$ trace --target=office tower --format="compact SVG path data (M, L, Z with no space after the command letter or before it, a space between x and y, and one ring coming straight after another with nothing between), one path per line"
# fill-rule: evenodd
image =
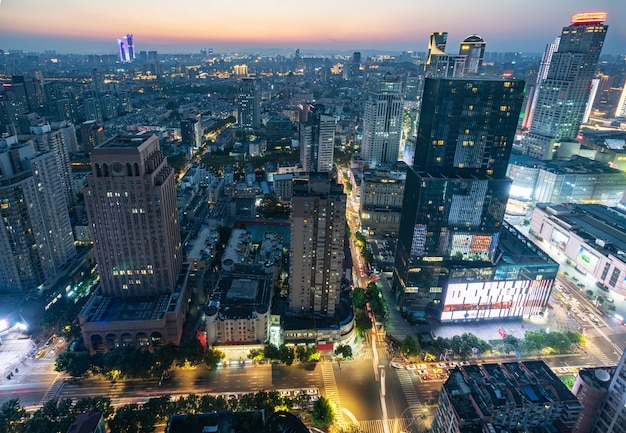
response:
M430 64L425 66L425 77L457 78L463 77L465 73L467 57L466 55L455 55L444 54L440 55L433 55Z
M438 407L431 429L433 433L468 432L562 432L571 431L582 406L544 361L508 362L465 366L454 369L440 390Z
M132 34L128 34L122 38L117 40L118 53L118 57L121 62L125 63L132 62L135 58L134 38Z
M622 433L626 432L626 392L623 391L626 387L626 350L622 356L610 381L607 393L600 411L597 415L592 433ZM614 343L615 349L619 349Z
M537 101L537 98L541 84L547 77L552 56L558 48L561 37L557 37L554 42L547 45L542 57L538 73L537 72L536 81L530 91L524 118L522 122L522 129L527 130L532 122Z
M294 182L291 217L290 288L289 308L294 313L306 315L333 316L340 301L340 292L346 217L346 197L341 186L332 181L327 173L310 173L308 180L299 180Z
M202 138L201 125L200 121L196 118L182 119L180 123L181 135L181 145L188 146L192 149L196 149L200 147L202 143Z
M426 66L431 64L433 55L441 55L445 54L445 51L447 39L447 32L434 32L430 34L428 53L426 62Z
M126 37L127 46L128 50L128 61L133 61L135 58L134 38L133 34L127 34Z
M524 153L542 160L550 160L556 158L561 143L574 142L579 130L590 94L591 81L594 77L599 57L608 27L603 24L606 18L606 13L580 13L572 16L571 25L563 28L558 48L552 55L547 75L540 85L532 120L529 131L522 139L520 144Z
M396 162L400 158L399 151L402 138L403 116L402 78L397 75L385 74L370 93L365 105L363 124L363 135L361 149L361 156L367 165L373 168L380 164L388 162Z
M124 38L120 39L117 39L118 57L120 62L127 62L129 61L128 52L127 40Z
M324 113L325 106L317 105L319 106L307 106L306 111L306 121L300 124L300 161L305 172L330 172L333 168L335 130L337 121L335 117Z
M294 129L291 121L288 116L281 114L272 116L267 122L266 127L267 151L274 151L287 150L291 148L292 140L294 136Z
M181 244L173 169L168 164L161 150L156 136L134 138L116 137L93 149L90 156L92 171L87 178L87 185L84 192L85 203L94 241L94 255L98 264L102 293L111 296L149 296L173 292L182 264Z
M475 75L480 75L483 61L486 44L484 40L478 35L473 34L467 37L460 45L459 55L463 55L466 56L464 75L468 76Z
M144 50L143 50L139 52L139 59L141 64L147 64L148 62L148 52Z
M161 152L157 136L118 136L93 149L90 156L92 172L87 176L87 185L84 189L85 203L94 246L94 255L99 269L100 285L81 311L78 317L85 346L91 353L107 351L123 346L152 350L166 344L179 344L188 306L187 282L189 266L183 264L175 187L174 172Z
M56 157L52 151L36 152L31 142L19 144L16 136L0 138L0 216L3 222L0 231L0 248L4 253L0 255L0 287L11 292L25 292L34 290L56 274L65 263L75 255L74 240L61 180L59 176Z
M243 78L242 79L239 86L238 97L238 123L245 128L258 128L260 125L260 110L261 94L260 81L254 76Z
M523 81L516 80L460 79L426 78L425 83L413 165L408 170L404 195L394 270L394 289L401 295L421 291L442 290L441 276L448 272L445 267L448 262L460 263L493 262L511 182L505 175L523 97ZM426 268L434 263L438 265L438 269L433 268L431 278Z

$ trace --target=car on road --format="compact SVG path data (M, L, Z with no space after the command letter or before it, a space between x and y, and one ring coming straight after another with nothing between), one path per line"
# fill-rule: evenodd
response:
M443 374L443 369L439 368L437 368L433 370L434 374L438 375L439 374Z
M408 370L415 370L418 368L413 364L409 364L404 367Z
M439 362L441 363L437 363L437 367L442 368L446 368L447 366L448 365L444 362Z
M558 373L562 373L563 374L568 373L568 369L565 367L559 367L556 369Z
M471 364L467 361L461 361L459 364L459 365L464 366L468 366Z
M396 361L391 361L390 364L391 367L398 369L404 369L404 365Z
M316 395L318 394L318 390L316 389L308 389L307 392L307 394L312 395Z
M428 373L428 371L426 370L420 370L422 369L418 370L417 372L420 376L427 375Z
M432 376L431 376L427 374L426 374L421 377L423 381L428 381L432 380Z
M594 323L597 324L599 323L599 320L595 315L591 314L589 316L589 320Z
M581 322L586 322L587 320L587 318L582 314L580 314L579 313L578 318Z
M449 368L453 368L458 366L458 363L456 362L449 362L448 365Z
M417 368L422 369L426 369L428 368L426 364L419 364L418 363Z

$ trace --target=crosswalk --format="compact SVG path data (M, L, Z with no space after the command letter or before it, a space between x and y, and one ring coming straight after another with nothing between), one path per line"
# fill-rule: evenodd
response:
M404 393L408 406L410 409L412 416L418 416L420 413L419 409L421 405L411 377L411 373L406 370L396 370L397 375Z
M396 418L398 419L378 420L374 420L360 421L357 427L359 432L364 433L397 433L409 431L409 427L413 422L413 420L404 418Z
M335 419L339 425L343 425L345 421L344 420L343 413L340 401L339 394L337 387L332 363L322 362L321 367L322 376L326 393L325 397L334 403L336 410L336 414Z
M615 361L612 360L596 345L591 340L587 340L585 344L585 348L586 352L594 357L600 361L601 365L614 365Z
M40 403L40 404L44 404L50 400L55 398L58 394L62 387L63 387L64 383L61 377L57 375L57 377L44 395Z

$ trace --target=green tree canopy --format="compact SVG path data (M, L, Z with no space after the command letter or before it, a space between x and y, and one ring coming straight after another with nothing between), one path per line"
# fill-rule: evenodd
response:
M322 396L320 396L318 400L314 403L313 407L313 411L311 417L312 422L315 427L321 428L325 428L331 425L336 415L336 411L333 403L329 400Z

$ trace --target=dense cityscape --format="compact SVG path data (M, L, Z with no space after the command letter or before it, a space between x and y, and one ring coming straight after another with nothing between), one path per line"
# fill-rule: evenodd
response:
M131 33L111 37L111 54L70 54L48 50L0 49L0 353L0 433L288 432L337 433L626 433L626 56L602 51L613 17L606 12L573 12L570 22L555 22L543 53L489 51L490 41L475 33L452 45L446 31L433 31L418 51L315 54L299 49L269 55L203 48L194 53L171 54L152 49Z

